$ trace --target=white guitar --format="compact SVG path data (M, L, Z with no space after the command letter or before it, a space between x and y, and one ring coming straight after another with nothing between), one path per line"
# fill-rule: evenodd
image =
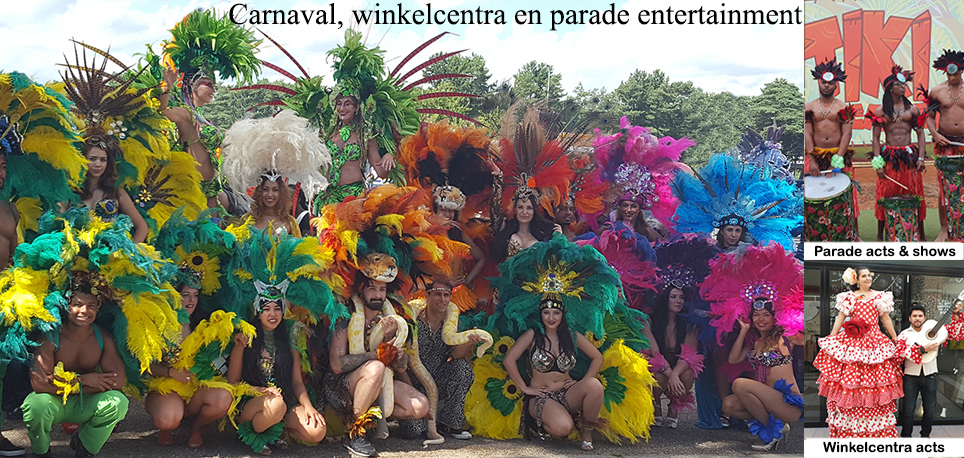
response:
M909 345L915 344L923 346L935 343L941 344L948 339L948 332L945 326L951 322L955 306L951 305L945 313L937 320L928 320L922 325L921 330L912 334L908 341ZM922 354L922 364L929 362L936 358L938 353L937 351L933 351Z

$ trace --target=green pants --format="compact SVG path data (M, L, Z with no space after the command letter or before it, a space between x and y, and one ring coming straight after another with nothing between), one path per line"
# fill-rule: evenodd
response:
M83 406L81 406L81 396L76 394L69 397L65 405L62 401L62 397L45 393L29 393L22 406L24 422L27 428L32 450L36 455L48 452L51 440L50 436L53 425L65 422L80 423L79 438L89 453L98 453L109 438L116 424L125 417L128 410L129 400L122 392L115 390L91 394L83 394Z

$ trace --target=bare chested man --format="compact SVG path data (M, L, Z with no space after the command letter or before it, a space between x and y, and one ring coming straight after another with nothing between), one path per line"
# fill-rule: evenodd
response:
M329 356L332 373L327 376L325 390L326 403L346 419L349 441L344 445L352 452L361 456L372 456L377 453L363 432L366 418L381 393L387 370L392 369L402 374L407 370L408 357L403 350L393 350L399 325L407 326L404 321L389 316L392 307L387 301L388 283L362 276L357 282L358 294L353 297L349 309L363 312L364 323L347 322L343 320L336 322L330 345ZM428 399L409 384L402 381L397 375L393 380L394 400L392 419L411 420L423 418L428 412ZM349 334L361 333L365 348L353 349L349 340ZM384 336L381 344L370 342L369 336L377 325ZM378 428L379 438L388 438L383 419Z
M76 457L90 457L100 451L118 422L125 418L129 401L121 391L125 381L124 365L111 335L93 323L105 298L106 281L77 271L71 284L67 309L61 329L50 334L40 340L41 345L35 352L30 381L35 391L28 395L22 406L24 420L34 453L43 457L48 453L53 425L65 422L81 423L79 430L73 434L69 445L76 451ZM62 389L54 385L54 377L62 377L54 370L58 365L77 376L74 387L82 393L65 395Z
M881 104L869 118L873 121L872 140L873 147L872 162L878 176L876 196L877 200L888 197L913 195L921 198L918 214L918 222L921 241L925 240L923 224L926 214L921 173L924 171L925 152L925 139L922 126L918 123L920 112L906 96L908 87L914 72L903 71L900 66L893 66L892 74L883 81L884 91ZM878 241L884 240L885 211L878 202L875 215L878 220ZM881 145L880 136L882 130L885 134L885 145ZM912 131L918 135L916 145L912 140Z
M929 93L921 86L922 92L926 93L925 102L928 103L926 125L935 145L935 156L964 155L964 101L961 96L964 92L964 84L962 84L962 71L964 71L964 52L948 50L944 50L943 54L932 64L934 68L946 72L947 80L931 89ZM947 208L949 204L941 186L939 208L941 231L936 241L943 241L947 239L948 232ZM941 114L939 126L936 117L937 113Z
M805 122L804 137L806 153L805 166L811 176L819 176L822 171L839 168L853 179L853 170L852 157L854 152L850 145L852 134L852 126L855 112L852 106L834 97L840 83L848 78L841 65L834 60L819 63L811 73L818 82L820 97L807 103L805 107ZM858 193L853 192L854 217L859 215ZM855 221L854 233L858 234ZM826 176L832 176L834 172L829 172Z

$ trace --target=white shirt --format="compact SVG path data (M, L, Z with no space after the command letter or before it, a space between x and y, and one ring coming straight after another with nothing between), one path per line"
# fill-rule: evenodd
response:
M904 374L913 376L930 375L937 372L937 362L936 358L923 364L918 364L912 359L907 356L912 352L919 352L921 347L914 345L909 345L904 354ZM909 340L917 336L918 332L909 327L901 332L897 339L905 339Z

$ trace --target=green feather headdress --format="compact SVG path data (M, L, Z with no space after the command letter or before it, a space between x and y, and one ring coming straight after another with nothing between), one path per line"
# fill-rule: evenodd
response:
M203 295L211 295L222 287L222 271L221 266L230 264L230 259L237 251L238 245L234 235L221 229L210 217L214 210L208 210L199 215L198 219L191 221L184 217L183 208L175 211L167 222L163 225L152 243L163 256L178 265L177 282L200 289Z
M501 313L497 312L490 320L489 327L504 335L516 338L530 328L541 329L540 303L545 300L559 301L563 303L570 329L583 334L591 332L597 339L605 338L607 330L619 328L624 332L621 338L645 339L641 336L643 314L629 307L620 296L620 276L597 250L590 246L579 246L566 240L562 234L558 234L548 242L535 244L499 265L500 276L491 279L493 287L499 289L502 302ZM623 326L613 326L613 319L620 322Z
M60 327L60 313L67 307L67 291L75 277L93 274L103 278L112 291L101 296L115 298L99 309L97 323L111 331L125 365L128 381L136 386L142 373L147 370L150 364L161 359L168 341L175 341L180 337L179 298L170 283L176 269L175 264L163 259L151 246L131 242L129 232L132 225L126 215L120 215L115 223L105 223L98 219L91 219L87 209L73 208L60 218L49 212L43 216L39 224L41 235L31 243L18 245L14 258L14 267L0 275L0 313L2 320L0 331L0 351L3 359L29 360L29 349L37 345L35 331L48 332Z
M219 17L213 10L196 10L189 14L171 30L172 37L170 41L164 43L165 51L170 57L178 70L188 76L200 73L213 79L216 71L220 78L236 78L243 83L251 82L260 72L260 62L255 56L256 48L262 42L255 38L253 32L231 21L227 14Z

